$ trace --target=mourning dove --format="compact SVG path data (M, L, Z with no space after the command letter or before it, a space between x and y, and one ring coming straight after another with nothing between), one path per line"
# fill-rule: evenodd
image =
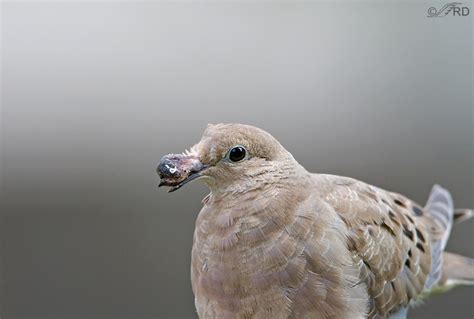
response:
M161 179L160 185L171 186L171 191L177 190L191 180L200 179L210 188L210 194L204 198L202 209L197 217L192 250L191 278L197 312L201 318L405 318L408 307L434 291L445 290L457 284L474 284L474 264L472 259L444 252L454 219L463 220L473 215L471 210L454 211L450 193L439 186L434 185L425 208L402 195L379 188L351 178L307 172L279 142L267 132L251 126L236 124L208 125L203 135L201 141L183 154L168 154L161 159L158 169Z

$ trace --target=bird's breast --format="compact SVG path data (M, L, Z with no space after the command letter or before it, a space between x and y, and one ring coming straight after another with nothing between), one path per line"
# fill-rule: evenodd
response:
M239 309L256 309L256 305L262 306L267 303L275 304L275 300L279 300L280 304L286 308L289 299L285 294L286 288L297 287L302 281L307 262L302 253L305 246L304 242L311 237L312 230L311 223L307 218L286 212L298 212L294 210L273 210L267 206L265 210L255 211L255 205L244 212L238 209L220 210L218 214L209 207L203 209L197 219L192 254L192 283L197 303L200 299L205 304L215 302L220 308L232 311Z

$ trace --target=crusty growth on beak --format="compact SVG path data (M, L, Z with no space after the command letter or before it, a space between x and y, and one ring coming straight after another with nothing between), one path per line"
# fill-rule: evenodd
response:
M309 173L267 132L251 126L236 124L209 125L200 142L185 154L163 156L158 168L162 185L170 186L172 192L190 181L201 177L211 190L197 219L192 250L191 281L199 318L335 318L405 318L408 307L430 292L444 290L457 283L474 283L474 262L469 258L443 253L454 219L463 220L473 215L468 210L453 215L453 203L449 192L437 185L433 189L426 206L422 207L406 197L350 178L332 175Z
M203 165L195 154L191 152L187 152L183 154L171 154L163 156L158 166L157 171L160 176L161 180L159 187L164 186L169 186L173 187L168 192L172 192L180 188L187 183L197 178L201 177L200 173L207 167Z

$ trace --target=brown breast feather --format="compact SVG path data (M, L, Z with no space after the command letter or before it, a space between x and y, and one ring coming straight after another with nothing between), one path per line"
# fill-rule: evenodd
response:
M210 198L197 219L192 256L192 284L196 299L196 307L201 318L362 318L366 312L367 294L364 282L359 284L359 271L346 244L346 227L333 209L318 196L310 191L295 194L293 189L270 188L249 193L237 202L231 203L225 199L217 202Z

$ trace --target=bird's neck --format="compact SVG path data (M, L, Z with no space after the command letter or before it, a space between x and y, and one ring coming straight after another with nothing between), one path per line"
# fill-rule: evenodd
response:
M211 197L216 200L236 201L251 197L258 194L262 195L272 190L285 189L289 189L302 186L303 188L310 180L310 174L301 166L294 159L279 163L279 165L272 165L256 167L251 171L246 173L245 178L233 180L230 182L218 183L209 185L211 192Z
M205 202L205 206L201 212L196 223L197 234L196 241L203 242L212 250L206 253L211 255L217 252L230 252L236 249L240 251L249 251L263 242L278 238L287 225L291 224L296 217L298 203L303 202L308 195L311 188L306 185L297 186L287 182L278 182L280 183L265 184L244 192L236 191L216 194L212 193ZM302 190L295 193L294 189ZM296 180L302 181L304 177Z

